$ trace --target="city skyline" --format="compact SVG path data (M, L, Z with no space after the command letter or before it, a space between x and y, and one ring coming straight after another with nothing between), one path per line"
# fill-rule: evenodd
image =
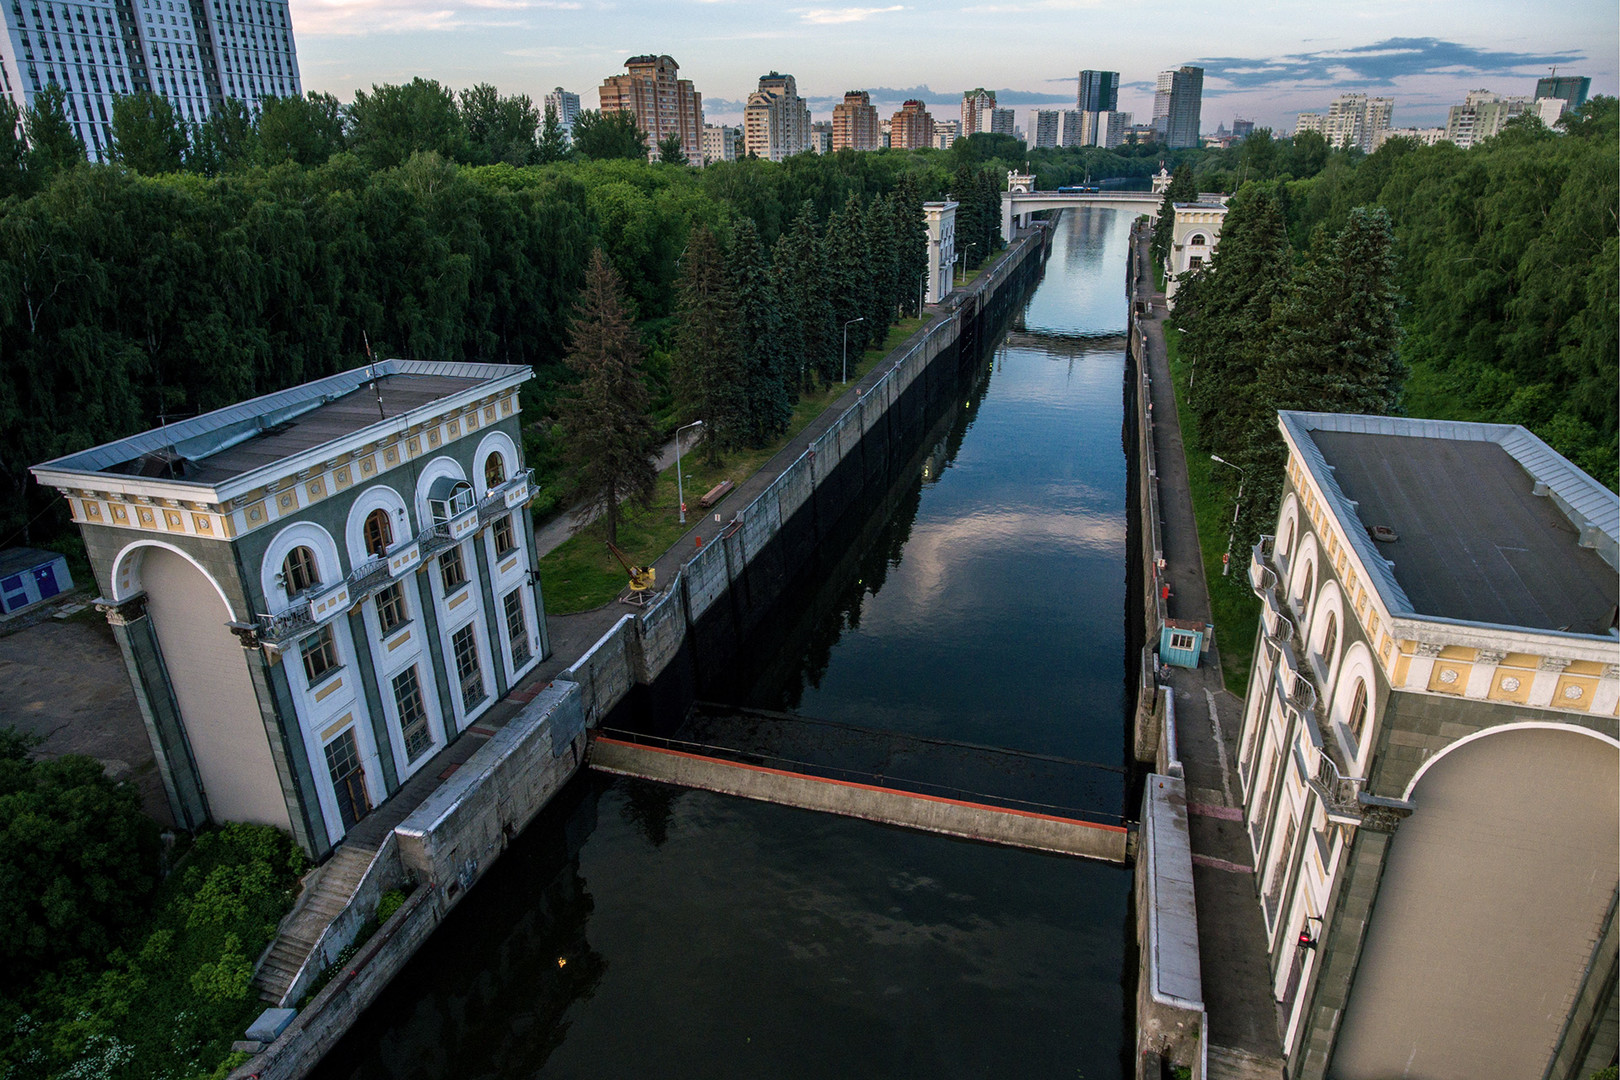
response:
M1526 3L1436 4L1417 11L1379 2L1324 30L1320 7L1288 2L1259 18L1175 6L1156 0L1114 19L1086 0L1014 0L986 3L789 9L767 29L759 29L736 0L683 0L654 9L620 0L291 0L305 86L351 100L355 90L421 75L458 88L483 81L537 100L558 84L582 95L584 107L595 107L595 87L638 52L669 53L704 96L705 120L735 124L760 75L772 69L794 73L815 119L827 119L848 90L866 90L884 116L914 98L947 115L975 85L995 90L1002 107L1073 107L1081 68L1120 71L1119 109L1149 116L1157 72L1190 64L1206 69L1202 112L1206 131L1240 116L1278 130L1291 130L1293 118L1350 91L1395 98L1399 126L1443 123L1448 109L1472 89L1524 94L1550 69L1592 77L1592 94L1617 93L1620 25L1613 6L1584 1L1561 11L1554 24Z

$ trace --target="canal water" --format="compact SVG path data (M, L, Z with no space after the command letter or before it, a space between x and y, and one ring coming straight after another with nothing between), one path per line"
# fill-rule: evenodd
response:
M1129 870L638 781L582 774L530 826L321 1065L321 1078L648 1078L1001 1077L1115 1080L1130 1073L1133 971ZM1128 217L1114 210L1064 212L1045 276L991 358L987 376L959 407L867 547L812 605L782 652L728 697L841 725L982 744L1124 767L1126 752L1126 463L1121 443Z

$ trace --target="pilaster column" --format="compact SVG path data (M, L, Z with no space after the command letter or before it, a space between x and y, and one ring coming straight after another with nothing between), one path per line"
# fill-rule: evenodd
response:
M1528 704L1537 707L1548 707L1554 704L1553 698L1561 674L1569 665L1570 660L1553 657L1545 657L1541 661L1532 681Z
M1612 664L1605 667L1594 695L1590 711L1602 715L1613 715L1617 703L1620 703L1620 665Z
M1494 684L1497 667L1506 655L1505 651L1487 650L1480 650L1469 676L1464 693L1468 698L1486 698Z
M1441 644L1430 642L1418 642L1415 654L1409 663L1404 689L1425 691L1432 677L1435 661L1442 649Z

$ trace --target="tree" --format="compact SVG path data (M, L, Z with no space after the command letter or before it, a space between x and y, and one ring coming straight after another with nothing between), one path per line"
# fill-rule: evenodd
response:
M850 193L842 210L829 216L824 242L825 272L824 287L830 302L836 337L834 343L837 378L844 379L845 357L850 354L859 359L866 346L871 328L868 322L853 321L864 317L867 298L866 249L862 210L857 196Z
M22 194L25 186L24 170L27 146L23 136L21 113L9 97L0 97L0 200L11 194Z
M819 377L825 386L838 378L839 344L827 292L828 274L813 203L807 200L802 203L791 230L783 233L775 247L772 269L782 307L783 349L790 376L805 390L811 389L813 378Z
M928 275L927 226L924 216L921 189L914 173L902 174L893 196L893 240L896 256L897 292L904 312L914 315L920 314L919 306Z
M158 826L141 812L138 794L129 785L110 782L96 759L75 755L41 761L27 760L28 741L8 728L0 732L0 957L12 986L24 986L32 977L71 958L100 961L143 916L158 882Z
M226 98L202 124L195 126L185 164L189 170L213 177L249 165L259 160L258 131L252 111L240 99Z
M648 396L640 369L644 349L631 321L619 280L599 248L592 253L585 283L570 324L571 349L566 362L580 380L562 403L559 417L566 441L566 456L575 473L573 492L577 516L586 521L597 515L604 520L607 540L616 543L622 501L650 507L657 476L651 453L658 436L647 414Z
M658 149L659 161L666 164L685 165L690 163L684 152L681 136L677 133L673 133L658 142Z
M572 138L575 148L583 157L593 160L627 159L644 161L648 159L647 135L638 128L634 114L627 112L604 113L596 110L581 110L574 122Z
M535 163L538 153L536 138L540 123L540 115L527 95L501 96L495 87L485 82L460 92L460 110L468 141L467 160L474 164L507 163L518 167Z
M372 170L401 166L415 152L435 152L447 160L462 161L467 159L467 132L452 91L433 80L416 77L409 84L373 86L371 94L358 89L348 114L350 125L349 145Z
M723 451L743 444L749 430L749 408L744 389L748 364L740 349L736 329L736 312L719 242L706 226L698 225L691 234L684 257L677 292L675 343L676 396L682 418L687 421L704 420L702 436L709 464L718 464Z
M155 175L180 171L188 146L188 140L172 105L163 97L151 92L139 92L115 97L112 111L113 140L111 149L113 159L144 175Z
M758 231L751 220L744 219L735 229L727 260L728 293L735 312L733 323L735 339L742 362L745 412L745 441L752 446L764 446L787 429L797 397L797 384L788 372L782 349L779 297Z
M557 114L555 106L548 103L546 107L535 159L537 164L548 164L565 160L570 154L569 137Z
M331 156L345 149L344 109L331 94L311 92L304 97L279 98L269 97L261 100L258 123L259 151L262 163L268 166L290 161L305 166L324 165Z
M1165 191L1158 216L1154 224L1154 231L1150 246L1150 253L1155 265L1163 266L1169 257L1174 227L1174 203L1193 201L1197 195L1197 188L1190 165L1182 164L1175 170L1170 184Z
M41 188L60 172L86 162L85 147L66 117L65 92L61 86L51 83L36 94L24 113L23 124L28 147L25 167L30 186L36 189Z

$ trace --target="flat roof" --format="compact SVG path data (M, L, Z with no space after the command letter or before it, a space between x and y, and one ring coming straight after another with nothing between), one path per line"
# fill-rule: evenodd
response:
M1389 609L1467 622L1594 635L1606 635L1620 592L1620 579L1612 562L1620 500L1521 427L1284 412L1284 428L1316 452L1304 456L1366 565L1381 582ZM1365 531L1372 526L1388 526L1399 539L1374 543Z
M411 413L429 413L437 402L486 387L493 393L498 384L513 386L530 376L530 368L518 365L390 360L354 369L71 454L35 467L36 473L54 474L47 482L61 482L63 474L135 478L216 486L378 426L393 432Z

